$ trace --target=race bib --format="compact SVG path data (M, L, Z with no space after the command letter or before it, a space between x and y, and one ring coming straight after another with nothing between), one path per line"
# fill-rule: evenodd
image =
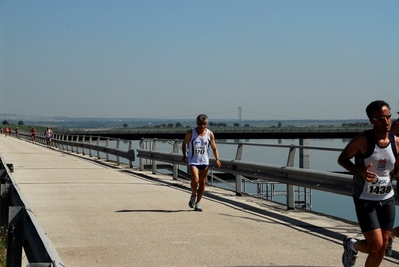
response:
M200 155L206 154L205 153L205 146L196 146L194 150L194 153Z
M391 181L389 177L378 177L372 182L368 182L367 185L367 193L369 194L382 196L380 195L386 195L391 192L393 188L392 187Z

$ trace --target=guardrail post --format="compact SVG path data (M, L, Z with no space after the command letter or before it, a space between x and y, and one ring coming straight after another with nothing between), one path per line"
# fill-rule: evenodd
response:
M109 145L109 137L107 137L106 142L105 148L106 146L108 149ZM110 153L106 152L106 160L108 163L109 159L109 154Z
M80 139L80 135L77 135L76 138L75 142L76 144L75 143L76 147L76 153L79 154L80 154L79 145Z
M177 180L178 178L178 176L179 164L173 164L173 180ZM180 140L176 139L173 145L173 153L179 153L180 149L179 151L179 141Z
M63 136L63 140L66 141L68 141L68 134L67 134ZM68 150L68 146L66 145L64 146L63 144L63 149L66 150Z
M144 158L140 157L139 160L139 168L142 172L144 169ZM145 147L145 140L143 137L140 141L139 146L140 149L144 149Z
M236 177L236 195L238 196L242 196L242 175L237 174ZM244 147L242 143L239 143L237 148L235 160L241 160L242 158L242 152Z
M54 134L51 136L51 141L50 146L52 146L58 148L57 144L56 140L57 142L56 136L58 135Z
M300 148L299 153L299 168L309 169L310 165L310 156L309 149L305 148L302 147L304 146L308 146L309 144L309 139L299 139ZM303 198L304 198L302 202L305 205L306 209L308 205L307 196L307 188L304 187L303 190ZM300 187L298 187L298 200L300 197L300 193L301 195L300 188ZM311 203L311 199L310 199L309 203ZM311 188L310 191L311 193ZM311 198L311 194L310 197Z
M99 144L100 146L100 136L98 136L97 139L96 143L97 147L97 158L100 159Z
M59 140L63 141L64 139L64 134L59 134ZM58 147L63 150L64 150L64 146L63 143L60 143Z
M153 160L152 161L152 173L155 174L157 173L157 165L156 167L157 161ZM154 138L154 139L151 151L156 151L157 143L157 138Z
M69 141L69 134L67 134L66 137L66 141ZM69 151L69 148L67 144L66 147L66 151Z
M7 267L20 267L22 262L22 257L23 235L23 227L25 220L25 208L20 206L10 206L9 209L9 222L8 226L7 249Z
M77 140L78 136L74 137L76 136L72 136L71 140L72 138L72 142L77 142ZM71 152L74 153L75 152L74 147L71 143Z
M76 143L76 153L79 154L79 148L78 144L80 139L80 136L78 135L76 135L75 143ZM75 146L75 145L73 146L74 148Z
M291 167L293 167L295 164L295 159L296 149L295 145L291 145L289 149L289 152L286 166Z
M290 210L294 210L295 208L295 199L294 186L290 184L287 184L286 188L287 192L286 200L287 204L287 209ZM287 166L290 167L294 167L295 162L295 158L296 148L294 145L291 145L289 151L289 153L287 161Z
M118 138L116 142L116 149L118 149L119 151L120 145L120 138ZM117 165L120 165L120 157L118 156L116 157Z
M55 139L56 141L60 140L61 135L60 134L56 134L55 137ZM58 142L55 142L55 146L59 149L60 149L60 145L59 147Z
M300 147L299 152L299 167L309 169L309 157L310 159L309 149L306 149L302 147ZM300 146L308 146L309 144L309 140L307 139L299 139L299 142Z
M89 138L89 143L92 144L92 135L90 135ZM92 151L93 150L89 149L89 156L92 157Z
M82 138L81 142L84 143L85 141L85 135L83 135ZM82 153L84 157L85 155L85 150L83 146L82 148Z
M128 151L132 151L133 153L135 152L131 150L133 150L133 143L134 142L130 141L129 140ZM133 162L129 156L129 167L132 168L133 166Z

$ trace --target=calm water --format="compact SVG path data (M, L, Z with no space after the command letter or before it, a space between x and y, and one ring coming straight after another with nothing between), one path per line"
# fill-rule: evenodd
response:
M295 139L285 139L281 140L269 139L257 139L240 140L217 140L217 144L220 156L220 158L230 160L235 158L237 145L223 144L223 142L239 142L244 143L244 147L242 156L242 160L247 161L264 163L285 166L288 158L289 148L281 148L252 146L249 144L295 145L299 145L299 140ZM356 222L357 220L354 210L354 206L351 197L324 192L316 190L312 190L312 210L335 216ZM340 151L324 151L309 149L309 169L325 171L345 171L337 162ZM349 139L310 139L307 146L335 148L343 149L349 141ZM157 147L157 151L172 152L172 145L165 142L158 142ZM299 167L299 151L296 151L296 158L295 167ZM396 210L396 221L395 225L399 223L399 208L397 205ZM138 141L133 141L133 148L136 149L139 145ZM127 142L119 146L123 149L127 149ZM133 164L138 166L138 158ZM283 203L285 199L285 196L280 198ZM256 193L256 187L253 186L254 194ZM273 200L279 201L278 197ZM181 169L186 170L185 166ZM249 186L246 190L250 191ZM112 147L112 142L109 146Z

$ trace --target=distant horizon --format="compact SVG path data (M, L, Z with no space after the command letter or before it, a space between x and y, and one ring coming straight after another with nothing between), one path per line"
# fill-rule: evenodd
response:
M137 120L150 120L165 121L172 120L191 121L195 121L196 118L176 118L172 117L168 118L146 117L139 118L141 117L81 117L59 116L47 116L25 115L8 113L0 114L0 120L8 120L11 118L17 120L22 120L27 119L30 121L35 121L39 119L60 119L67 120L65 119L78 120ZM367 118L357 119L250 119L242 118L241 117L241 121L363 121L368 120ZM236 121L240 120L239 118L217 118L213 119L208 116L210 121Z

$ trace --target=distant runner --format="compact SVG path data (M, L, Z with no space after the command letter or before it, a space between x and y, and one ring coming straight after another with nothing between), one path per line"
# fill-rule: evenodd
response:
M35 142L35 138L37 133L37 130L33 127L32 127L30 132L31 136L31 140L33 144Z
M221 165L220 159L213 132L208 129L207 130L208 118L205 114L202 114L197 117L196 121L197 127L190 130L186 133L182 146L182 150L183 156L182 161L184 162L188 161L190 167L191 179L191 196L188 204L190 208L194 208L195 211L202 211L202 208L200 204L205 188L209 165L209 148L210 146L216 159L216 164L219 168ZM188 157L186 153L188 147Z
M48 147L49 146L50 146L52 138L53 133L51 129L48 126L45 132L46 143Z

